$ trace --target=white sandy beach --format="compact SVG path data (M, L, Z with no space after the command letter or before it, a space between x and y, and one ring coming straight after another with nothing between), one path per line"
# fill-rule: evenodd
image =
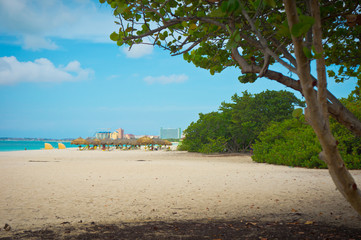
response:
M64 150L38 150L0 153L0 228L9 223L13 231L38 228L65 223L93 222L102 223L144 221L169 221L223 219L256 219L260 221L297 221L301 223L309 221L351 226L356 227L361 226L361 219L335 188L327 170L305 169L254 163L249 156L212 156L174 151L146 151L142 150L120 151L79 151L74 148ZM361 187L361 171L351 171L357 182ZM2 228L0 236L7 234Z

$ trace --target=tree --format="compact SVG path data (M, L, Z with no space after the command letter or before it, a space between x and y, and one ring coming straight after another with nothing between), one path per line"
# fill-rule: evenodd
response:
M253 144L259 133L266 129L266 128L270 122L279 122L292 117L292 113L294 109L294 106L304 106L304 103L295 97L293 93L285 91L271 91L267 90L258 94L253 95L245 91L240 98L236 93L232 98L233 103L222 103L220 110L229 114L231 119L231 124L228 125L230 136L229 149L235 152L244 151L249 148L251 144Z
M355 134L361 137L361 122L336 98L327 89L326 65L338 64L342 69L341 75L361 77L358 60L348 56L360 56L361 49L359 45L361 33L361 26L357 25L350 29L346 22L346 15L359 15L361 6L358 1L350 0L343 1L313 0L298 1L288 0L211 0L194 1L190 0L136 0L132 1L120 0L106 0L109 5L114 9L114 15L118 17L119 32L113 32L109 37L120 45L147 44L157 45L168 50L174 55L183 54L184 59L200 67L210 70L211 75L228 67L238 67L242 75L238 78L242 82L253 82L262 77L276 81L304 94L307 106L306 118L314 130L323 149L320 155L327 165L331 176L338 189L361 216L361 193L354 180L345 167L337 148L337 143L331 133L328 115L332 116ZM280 64L287 70L299 79L292 78L270 68L275 62ZM316 60L317 70L317 77L312 76L310 62ZM333 54L340 49L340 44L346 52L342 54Z
M261 131L265 130L271 122L282 122L283 120L292 118L292 114L295 106L304 106L303 102L296 98L293 93L285 91L270 91L269 90L253 95L245 91L242 96L234 95L231 103L227 103L223 102L218 112L213 112L206 114L199 114L199 118L196 122L192 122L188 128L184 130L185 139L183 140L182 149L192 152L201 152L205 153L218 152L244 152L250 148Z
M200 113L197 122L193 122L184 130L185 138L182 143L182 150L186 150L192 152L212 153L213 152L224 152L226 149L226 145L229 139L228 138L230 134L228 127L231 124L230 117L227 113L219 112L210 112L212 113L204 114Z
M298 118L288 119L280 123L272 123L266 130L261 133L253 146L254 148L252 159L257 162L284 165L296 167L319 168L326 168L327 166L324 162L319 159L318 154L321 150L321 147L313 130L309 125L304 123L304 117L303 115Z

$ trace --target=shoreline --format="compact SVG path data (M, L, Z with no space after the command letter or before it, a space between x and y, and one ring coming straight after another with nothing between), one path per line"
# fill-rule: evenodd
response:
M36 150L9 152L0 152L0 187L3 196L0 200L0 228L7 223L12 227L11 231L0 231L0 237L29 229L41 229L70 224L98 224L156 222L174 222L214 220L234 220L245 219L264 222L318 222L336 226L361 227L361 219L337 191L326 169L308 169L266 164L253 162L248 155L226 156L212 156L176 151L148 151L140 150L118 151L79 151L75 148L71 149ZM361 170L351 170L356 182L361 183Z

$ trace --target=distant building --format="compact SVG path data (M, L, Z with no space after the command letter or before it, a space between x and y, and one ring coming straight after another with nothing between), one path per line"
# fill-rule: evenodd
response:
M172 139L172 138L176 139L180 139L182 136L181 128L161 128L160 131L160 138L163 139Z
M112 133L111 132L110 137L112 139L118 139L118 132L116 131Z
M124 129L120 128L116 130L117 134L117 138L119 139L123 139L124 137Z
M148 136L146 135L134 135L135 139L139 139L140 138Z
M135 139L135 135L131 134L125 134L124 137L126 139Z
M149 138L154 139L159 139L160 137L161 136L153 135L148 135Z
M96 134L96 138L99 139L109 139L111 136L111 132L97 132Z

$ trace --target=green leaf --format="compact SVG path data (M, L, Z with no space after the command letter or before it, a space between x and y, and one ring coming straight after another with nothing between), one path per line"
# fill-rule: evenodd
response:
M289 28L288 23L289 22L285 21L280 25L278 25L278 28L277 35L284 37L290 37L291 35Z
M298 109L294 109L292 113L292 115L294 118L298 118L302 116L303 112L303 109L301 108L296 108Z
M221 8L222 12L227 12L228 6L228 1L223 1L221 5Z
M229 39L226 45L226 49L229 49L230 50L237 47L238 45L236 42L230 39Z
M253 73L248 73L246 74L245 74L241 76L238 77L238 80L242 83L254 83L256 81L257 77L257 75Z
M238 34L236 34L234 40L236 41L234 42L239 42L241 39L240 35L237 31Z
M275 0L265 0L266 4L274 8L275 6L276 8L276 4Z
M313 57L316 59L319 59L323 57L323 54L321 53L315 53Z
M165 36L161 33L160 32L158 36L160 40L165 40Z
M314 45L312 45L312 51L314 54L313 58L318 59L322 57L323 57L323 53L320 53L316 52Z
M189 27L190 30L194 30L197 29L197 25L193 23L191 23Z
M117 14L121 14L124 13L125 7L122 7L118 6L118 8L116 10Z
M117 2L113 2L109 5L111 5L111 8L116 8L117 4Z
M308 30L308 28L306 29L306 28L303 23L296 23L298 24L294 24L291 30L291 34L296 37L298 37L302 36L305 30L307 30L306 33Z
M197 17L205 17L206 16L205 12L201 11L200 11L198 12L197 13Z
M230 40L232 40L236 42L239 42L240 40L240 34L238 30L237 30L233 32L230 38Z
M334 77L336 75L334 71L332 70L327 70L328 76L330 77Z
M118 41L119 37L119 34L115 33L117 32L112 32L114 33L110 34L110 39L113 41Z
M310 49L306 47L303 47L303 51L306 57L310 59L313 58L313 55Z
M305 35L312 26L314 23L315 19L309 16L301 15L300 16L300 22L296 24L294 24L291 30L291 34L296 37L300 37L303 35Z

